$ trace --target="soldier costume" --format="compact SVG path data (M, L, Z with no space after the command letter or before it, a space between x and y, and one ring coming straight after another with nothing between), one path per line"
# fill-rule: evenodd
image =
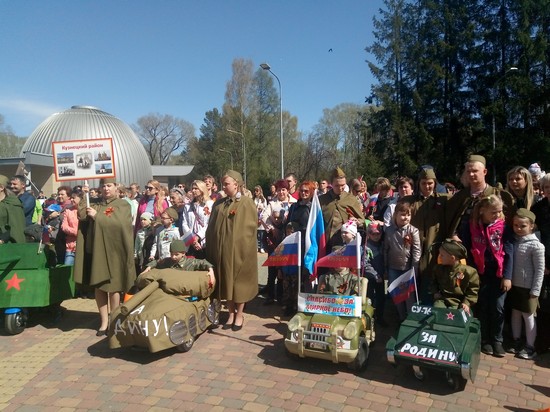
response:
M358 277L351 272L348 268L338 268L333 270L325 275L321 275L319 279L319 285L318 289L320 293L328 293L346 295L358 295Z
M211 263L204 259L187 258L187 256L183 256L179 261L175 261L171 258L166 258L156 261L148 262L147 267L159 269L164 269L169 268L178 269L186 271L199 271L208 270L214 266ZM187 248L182 240L174 240L170 245L170 253L180 252L183 253L187 251Z
M327 254L331 251L333 246L342 245L341 228L343 224L353 217L358 220L358 227L363 227L365 218L363 214L361 205L355 196L348 192L343 192L338 195L332 189L319 197L319 201L322 211L327 241ZM340 168L336 168L331 175L332 180L346 177L345 173Z
M467 254L466 248L459 242L449 239L441 243L441 248L450 254L456 257L457 261L455 265L451 266L439 264L434 268L434 277L432 287L432 294L439 294L434 303L434 307L441 307L460 308L463 303L470 307L477 302L480 281L478 273L476 269L467 265L461 264L460 260L466 258Z
M74 278L76 283L91 286L108 293L126 291L132 287L136 278L134 259L134 248L131 207L126 200L118 198L103 199L98 203L90 205L97 211L95 219L89 218L86 211L86 201L80 202L78 208L79 227L77 236L76 257L74 269ZM102 183L115 183L115 179L104 179Z

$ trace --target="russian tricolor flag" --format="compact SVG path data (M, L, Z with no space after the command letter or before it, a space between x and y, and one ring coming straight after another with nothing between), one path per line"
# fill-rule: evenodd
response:
M300 237L301 233L299 231L288 236L279 244L271 255L267 259L262 266L294 266L299 265L300 259Z
M317 194L314 194L312 201L311 207L305 234L304 266L309 272L311 274L316 276L315 264L317 260L325 255L326 245L325 230L322 212Z
M183 237L182 238L183 241L188 248L198 239L198 236L196 235L191 231L184 233Z
M328 267L337 268L341 267L348 268L358 268L358 256L360 248L358 246L360 241L360 237L356 237L353 241L346 245L341 246L341 247L329 254L319 259L316 264L316 267Z
M395 304L397 304L406 301L412 293L416 291L416 282L415 278L414 269L411 268L396 279L388 286L388 292L392 298Z

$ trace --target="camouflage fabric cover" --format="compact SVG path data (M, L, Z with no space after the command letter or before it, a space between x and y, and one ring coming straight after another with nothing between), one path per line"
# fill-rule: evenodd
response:
M143 288L130 299L112 312L109 330L109 345L112 349L121 347L136 346L148 348L149 352L156 352L176 346L203 333L211 324L206 315L210 301L209 296L212 292L212 288L208 291L208 276L203 272L190 272L173 269L154 270L141 275L137 284ZM179 328L180 343L174 343L171 338L175 325Z
M204 299L210 296L213 291L213 287L210 283L208 272L204 271L184 271L180 269L153 269L140 275L137 280L137 285L140 290L152 282L158 281L160 289L169 294L175 295L192 296Z

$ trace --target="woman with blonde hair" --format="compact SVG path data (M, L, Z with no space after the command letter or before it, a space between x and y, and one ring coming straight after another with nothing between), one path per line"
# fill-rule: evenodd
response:
M143 212L150 212L155 218L159 217L164 210L169 207L168 201L164 195L158 195L161 191L161 184L156 180L153 179L148 181L145 187L145 195L141 199L138 208L135 229L136 233L141 227L141 222L140 217Z
M525 168L521 166L516 166L507 172L507 181L506 190L513 196L514 202L514 211L508 214L512 217L517 209L523 208L530 210L534 202L534 193L532 177L531 173Z
M193 243L190 245L188 254L196 258L203 259L205 258L206 237L206 233L214 201L210 198L208 189L205 182L201 180L196 180L192 182L191 188L194 198L192 206L192 212L194 216L192 230L194 236Z
M256 244L257 213L253 200L240 194L239 187L243 181L239 172L228 170L222 178L223 189L228 197L217 200L213 207L210 223L207 231L208 259L214 266L216 277L216 290L213 295L226 300L229 314L228 320L221 329L231 329L236 332L242 329L244 321L243 311L246 302L252 301L258 292L258 268Z

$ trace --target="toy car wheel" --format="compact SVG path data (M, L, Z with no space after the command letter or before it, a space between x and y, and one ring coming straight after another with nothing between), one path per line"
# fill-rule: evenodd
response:
M13 313L5 314L5 328L7 332L13 335L19 334L25 329L26 323L26 317L22 311L17 311L19 312Z
M365 336L360 336L358 346L358 352L354 361L348 363L349 368L355 371L359 371L363 369L366 365L369 353L369 348L368 343Z
M193 346L195 339L196 338L192 337L191 338L180 345L177 345L178 350L179 350L182 352L186 352L190 351Z
M467 382L467 380L463 377L459 375L453 374L448 373L450 372L446 372L446 376L448 384L452 388L456 391L460 391L464 390Z
M425 373L423 369L416 365L413 365L413 372L416 379L420 381L424 381L425 377Z

